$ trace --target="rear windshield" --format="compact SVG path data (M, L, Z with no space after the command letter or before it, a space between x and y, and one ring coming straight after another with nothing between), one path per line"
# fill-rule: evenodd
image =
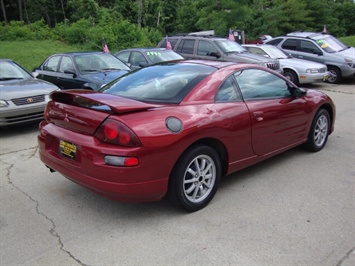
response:
M106 93L124 97L145 102L170 103L180 103L185 96L203 79L218 69L210 66L184 63L162 63L162 64L151 66L137 70L119 78L101 89L100 91Z

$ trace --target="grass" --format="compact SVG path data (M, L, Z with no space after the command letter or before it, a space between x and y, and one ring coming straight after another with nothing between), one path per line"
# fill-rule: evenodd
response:
M350 36L348 37L343 37L339 38L340 41L349 46L355 47L355 36Z
M36 67L37 67L49 56L56 53L68 52L79 51L89 51L88 48L81 45L70 45L57 41L46 40L42 41L29 41L4 41L0 42L0 58L8 58L14 60L30 72ZM338 38L346 45L355 47L355 36L351 36L347 37Z
M0 42L0 58L6 58L11 59L15 61L26 69L30 72L36 67L37 67L49 56L56 53L68 52L79 51L88 51L88 49L84 47L79 45L73 46L62 43L58 41L52 41L48 40L42 41L29 41L4 41Z

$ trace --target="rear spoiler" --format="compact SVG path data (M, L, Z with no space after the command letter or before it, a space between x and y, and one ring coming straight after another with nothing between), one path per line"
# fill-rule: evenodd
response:
M93 109L100 111L111 113L115 113L119 114L137 111L141 111L157 107L157 105L148 104L138 101L131 99L126 98L119 96L97 92L89 90L62 90L51 93L50 97L52 101L86 108Z

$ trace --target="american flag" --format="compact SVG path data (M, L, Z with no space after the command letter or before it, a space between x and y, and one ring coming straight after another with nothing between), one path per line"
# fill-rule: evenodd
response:
M104 54L105 53L109 53L109 50L107 45L105 39L102 40L102 46Z
M322 33L326 33L327 32L325 23L324 26Z
M230 28L229 31L229 35L228 39L232 41L235 41L234 34L233 36L233 32Z
M172 47L170 42L168 38L168 36L166 36L166 48L170 50L172 50Z

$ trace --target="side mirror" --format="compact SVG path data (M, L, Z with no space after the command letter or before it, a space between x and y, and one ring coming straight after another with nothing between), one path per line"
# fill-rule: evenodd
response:
M217 52L213 51L215 52L210 52L206 55L212 56L218 58L220 58L221 55Z
M140 67L144 67L148 66L148 63L146 62L140 62L139 65Z
M70 69L66 69L68 70L64 70L64 74L69 74L73 75L73 78L76 78L77 75L75 71Z

